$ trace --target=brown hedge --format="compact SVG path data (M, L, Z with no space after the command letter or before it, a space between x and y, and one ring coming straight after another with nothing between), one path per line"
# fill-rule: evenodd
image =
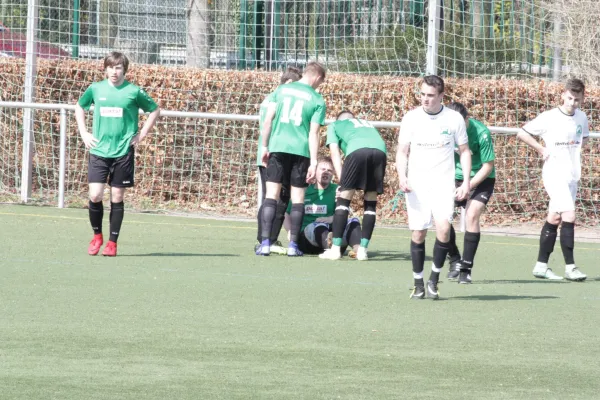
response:
M152 138L142 145L136 158L137 184L127 202L141 209L178 209L190 211L201 209L236 215L251 215L254 211L256 191L255 157L256 145L256 124L247 122L166 118L162 117ZM277 84L279 73L256 71L229 71L133 65L128 73L128 79L146 89L163 109L255 115L262 100ZM542 111L556 105L560 101L561 85L536 80L484 79L447 79L446 101L460 101L468 107L473 117L491 126L519 127ZM487 223L499 224L527 221L540 216L545 211L546 201L540 181L540 159L522 145L517 145L514 136L494 135L497 157L497 189L486 218ZM330 74L321 90L327 104L329 119L343 109L351 109L363 118L371 120L400 121L406 111L418 105L417 93L419 82L417 78L339 74ZM38 60L36 102L74 104L89 84L103 78L100 62ZM59 112L37 112L35 123L36 141L34 195L43 201L53 201L57 192ZM86 157L78 136L75 121L71 116L68 131L69 160L66 192L72 204L84 204L86 185ZM403 199L399 196L394 161L397 131L390 129L381 129L389 151L385 193L380 200L380 214L385 220L405 223ZM599 152L597 141L585 151L581 197L588 224L597 224L600 217L598 211L600 172L592 167ZM3 159L2 171L12 168L20 161L22 112L4 110L0 121L0 148L11 150L11 165ZM22 59L0 59L1 101L22 101L25 68ZM583 108L587 113L593 130L600 130L600 88L590 88ZM0 174L2 193L16 193L19 172Z

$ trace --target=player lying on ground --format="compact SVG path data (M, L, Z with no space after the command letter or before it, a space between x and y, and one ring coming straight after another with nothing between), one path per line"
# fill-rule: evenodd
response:
M326 107L322 96L314 90L325 80L325 68L316 62L309 62L306 67L301 80L278 87L274 93L265 118L262 132L263 150L263 164L267 166L266 177L266 196L262 209L262 238L261 245L256 251L257 255L266 256L270 255L271 233L282 185L285 181L290 183L291 211L290 241L287 256L302 256L303 254L298 248L298 242L304 211L304 194L309 181L315 177L319 142L318 133L320 126L324 124Z
M334 171L333 163L330 158L323 158L318 161L316 172L316 183L309 185L305 194L304 207L305 211L298 243L299 250L306 254L320 254L331 247L331 236L338 185L331 183ZM346 221L342 244L342 253L344 253L349 244L351 248L350 257L356 257L361 238L361 228L358 218L351 218ZM288 207L285 223L286 231L291 227L290 215L291 207Z
M439 276L450 247L450 223L453 217L455 199L462 200L466 198L470 190L471 159L464 118L458 113L442 105L444 93L444 81L436 76L426 76L421 86L421 106L408 112L402 120L396 157L396 165L399 177L400 189L405 193L409 224L412 231L410 248L413 268L414 288L410 297L414 299L422 299L426 296L423 275L425 256L425 242L427 230L432 225L432 216L435 221L436 233L436 240L433 250L433 260L432 269L427 286L427 296L434 299L439 299L438 286ZM455 189L454 149L458 145L464 178L462 185Z
M456 244L456 234L453 226L450 227L450 246L448 257L450 264L450 269L448 273L448 280L458 279L459 284L470 284L475 255L480 241L480 218L494 191L495 179L495 170L494 163L495 157L493 144L490 131L483 123L469 117L467 108L460 103L453 102L446 107L461 114L465 121L472 162L470 185L471 190L467 199L455 202L456 206L465 210L466 218L466 231L464 237L463 254L462 259ZM455 152L455 184L457 188L463 184L463 173L459 155Z
M259 132L257 158L257 165L262 188L261 195L261 206L258 211L257 216L258 227L257 234L257 239L258 243L255 247L255 252L262 241L262 222L261 213L266 193L266 167L263 166L262 159L263 151L261 131L264 124L264 119L268 109L268 105L271 103L272 93L264 99L260 106L259 115ZM283 223L285 214L290 198L290 185L288 181L283 181L280 196L277 202L275 218L273 222L270 238L270 252L278 254L286 254L288 250L284 249L278 239ZM298 81L302 76L301 71L293 67L288 67L286 71L281 75L280 82L281 85Z
M557 236L558 226L562 223L560 233L560 242L565 263L565 278L574 281L583 281L588 277L575 266L574 255L575 202L581 172L581 147L587 143L589 135L589 126L586 114L579 109L584 99L585 87L580 79L571 79L565 84L565 89L561 96L562 104L558 107L542 113L523 127L517 136L521 140L533 148L543 157L544 163L542 173L544 187L550 199L547 218L541 232L538 259L532 273L536 278L559 280L563 278L552 272L548 265L550 255L553 251ZM545 145L540 144L532 135L541 137Z
M340 180L340 194L337 200L333 223L333 243L330 249L320 255L320 258L334 260L340 258L342 254L343 236L350 209L350 203L356 190L362 190L364 194L364 210L362 235L356 258L360 260L368 260L367 249L374 229L376 218L377 195L383 193L383 183L386 165L386 146L378 131L366 121L358 119L349 111L342 111L337 117L336 121L328 127L326 143L330 151L336 173ZM345 161L342 168L340 148L345 155Z
M106 256L117 256L117 243L124 215L124 205L123 200L126 189L134 186L135 147L149 135L160 113L160 109L150 96L142 89L125 80L125 75L128 70L129 62L124 53L112 52L104 58L104 68L107 79L91 84L80 98L76 106L75 114L80 134L86 148L90 151L88 167L89 199L89 218L94 234L88 249L88 254L97 255L103 243L102 224L104 210L102 201L106 182L111 187L110 198L111 203L109 240L102 254ZM93 126L92 133L87 132L85 113L94 104ZM151 113L138 134L138 119L139 109Z

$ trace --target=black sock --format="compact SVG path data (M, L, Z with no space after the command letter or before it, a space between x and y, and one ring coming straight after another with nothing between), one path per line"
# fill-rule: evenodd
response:
M290 215L291 219L290 237L290 241L297 243L301 228L302 224L302 220L304 215L304 203L298 203L296 204L292 204Z
M413 274L415 286L424 286L424 282L422 276L424 268L425 254L425 242L418 244L411 240L410 248L412 264L413 268ZM417 278L414 274L419 274L422 278Z
M277 204L275 216L271 231L270 240L272 244L277 241L284 222L285 216L286 211L288 206L289 198L280 198Z
M449 250L448 254L450 263L451 262L455 262L459 260L461 258L459 250L456 244L456 233L454 228L451 224L450 235Z
M258 226L257 233L257 241L260 242L262 241L262 214L264 202L264 199L263 202L259 208L257 215L257 228Z
M336 202L336 207L334 215L333 226L333 244L341 247L343 240L343 234L347 223L349 212L350 200L344 199L339 197Z
M353 220L350 224L347 229L346 236L346 242L352 247L356 245L359 245L362 237L362 232L360 224L357 220Z
M94 234L102 234L102 228L103 216L104 210L102 201L95 203L90 200L88 207L89 214L89 218Z
M368 247L375 225L376 219L376 209L377 201L364 201L364 213L363 220L362 233L361 246Z
M463 258L461 262L462 266L462 269L471 269L474 263L474 259L480 240L481 233L477 232L477 233L467 231L465 232L464 241Z
M560 234L560 243L566 265L574 264L574 232L575 224L570 222L562 222Z
M320 225L314 229L315 240L320 248L325 249L329 248L329 247L327 243L327 239L329 232L328 226Z
M123 220L124 216L124 204L122 201L118 203L111 202L110 221L110 232L109 241L117 242Z
M538 258L537 262L544 263L548 263L549 258L554 249L555 241L556 243L558 225L553 225L546 221L541 231L540 236L540 244Z
M261 242L270 238L272 227L276 212L277 201L274 199L268 199L263 200L261 218L262 221Z
M435 267L441 270L442 269L447 255L449 250L449 242L444 243L436 239L434 246L433 253L433 263ZM432 269L429 279L434 282L438 282L439 280L440 271L435 271Z

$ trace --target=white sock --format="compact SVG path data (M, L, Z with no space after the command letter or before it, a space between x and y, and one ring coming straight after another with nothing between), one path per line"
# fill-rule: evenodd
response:
M341 254L341 247L336 245L334 245L332 244L331 248L329 249L333 252L337 254Z
M575 264L567 264L565 268L566 273L567 272L570 272L574 270L576 268Z
M534 268L535 269L544 269L548 268L548 267L547 263L536 262L536 264Z
M441 268L437 268L435 265L435 264L432 263L432 267L431 267L433 272L438 273L442 272L441 271Z
M423 272L417 273L413 272L413 278L416 279L421 279L422 281L423 277Z

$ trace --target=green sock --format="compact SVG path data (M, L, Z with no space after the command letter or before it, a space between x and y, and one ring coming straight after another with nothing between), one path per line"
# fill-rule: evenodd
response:
M368 239L362 238L360 242L360 246L366 248L368 247L370 240Z
M343 242L342 238L333 238L332 240L332 244L336 246L341 246Z

